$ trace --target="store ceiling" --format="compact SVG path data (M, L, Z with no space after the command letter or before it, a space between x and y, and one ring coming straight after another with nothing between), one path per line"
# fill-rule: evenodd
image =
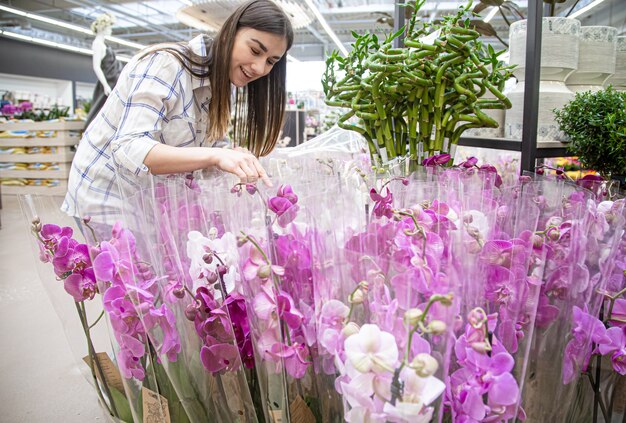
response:
M188 24L199 25L208 33L220 25L224 18L244 0L215 0L211 1L191 0L148 0L144 1L124 0L107 1L89 0L0 0L0 5L87 28L98 15L105 12L113 14L118 19L113 29L113 35L121 39L145 45L166 41L179 41L191 38L202 30L192 27ZM398 0L312 0L332 30L348 50L352 39L351 31L385 33L390 32L393 26L394 4ZM305 0L276 0L295 18L296 38L290 55L299 60L323 60L326 54L337 47L320 23ZM0 30L89 49L93 36L6 11L0 7ZM625 35L626 7L624 0L605 0L580 18L584 25L609 25L617 27L620 34ZM428 0L420 12L424 20L433 20L454 12L463 2L451 0ZM577 9L594 0L567 0L556 5L555 15L564 15L576 4ZM508 25L498 12L490 23L505 42L508 38ZM111 42L118 55L132 56L137 49ZM527 0L512 0L525 17ZM485 39L495 45L502 46L496 37L490 36ZM491 9L487 9L481 13L485 17ZM513 16L509 14L509 20L515 20ZM495 0L482 0L488 3Z

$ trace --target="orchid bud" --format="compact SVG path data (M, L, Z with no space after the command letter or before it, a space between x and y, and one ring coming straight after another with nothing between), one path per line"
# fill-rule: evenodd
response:
M356 334L360 332L360 328L357 324L353 322L350 322L346 324L342 330L342 334L346 339L351 336Z
M260 266L257 270L257 277L258 277L263 280L269 278L271 274L271 269L270 265L262 265L264 266Z
M463 217L463 222L469 224L473 222L473 216L470 214L465 214Z
M538 169L536 169L535 173L539 175L543 175L545 172L546 171L542 168Z
M208 232L208 238L212 240L216 239L218 235L218 229L215 227L211 227Z
M563 222L563 220L562 218L557 216L554 216L549 219L548 220L546 224L546 228L553 227L551 226L556 227L560 226Z
M194 321L198 313L198 309L196 308L196 304L192 303L186 306L184 313L186 318L191 321Z
M224 276L227 272L228 274L228 268L225 266L220 264L220 265L217 266L217 272L222 276Z
M246 187L246 191L251 195L255 194L257 191L256 185L251 183L248 183L244 186Z
M404 323L410 326L415 326L423 315L423 311L421 309L417 308L411 308L404 313L404 317L403 319Z
M420 377L425 378L432 376L438 370L439 364L436 359L429 354L425 353L420 353L415 356L410 365L411 368L415 370L416 374Z
M176 289L172 290L172 295L173 293L174 297L181 299L184 298L185 294L185 289L182 287L178 288L174 288Z
M366 281L362 281L359 283L359 287L364 291L367 292L369 288L369 283Z
M473 238L479 238L480 236L480 232L477 227L472 226L468 226L466 229L467 233Z
M242 236L240 235L236 237L237 247L241 248L244 245L248 242L248 240L247 236Z
M202 256L202 258L203 262L207 264L211 264L213 260L213 256L211 253L207 253Z
M240 191L240 187L237 185L233 186L230 190L230 193L239 193Z
M349 302L353 304L361 304L365 300L365 296L366 296L362 289L358 288L357 290L350 295Z
M434 320L429 323L427 328L428 332L429 332L434 335L440 335L446 332L447 327L446 323L440 320Z
M33 224L32 230L37 233L41 232L42 228L42 224L39 222Z
M560 237L560 232L558 229L554 228L553 230L549 230L548 233L548 237L553 241L558 241L558 240Z
M31 222L34 225L40 224L41 222L39 217L38 216L34 216L34 217Z
M206 278L209 284L211 284L215 283L218 279L218 275L213 271L209 270L207 273Z
M532 236L532 241L534 249L535 248L541 248L543 244L543 237L540 236L536 234Z
M402 178L401 181L404 186L408 186L409 184L409 180L406 178Z
M491 350L491 349L487 343L483 341L484 342L474 342L470 344L471 348L475 351L483 354Z
M453 295L452 293L448 293L450 294L442 295L436 294L431 297L431 300L435 301L439 301L443 306L448 306L452 305Z
M91 216L87 215L88 216L84 216L82 220L83 222L83 223L87 224L90 223L91 219Z
M485 312L482 308L478 307L470 311L468 315L468 321L472 327L477 328L481 327L487 320L487 316Z

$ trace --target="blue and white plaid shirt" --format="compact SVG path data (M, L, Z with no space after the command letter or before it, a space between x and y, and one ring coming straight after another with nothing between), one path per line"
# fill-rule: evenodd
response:
M173 55L162 51L149 54L141 59L135 58L125 66L116 85L102 109L84 133L73 161L68 182L68 190L61 210L72 216L92 216L97 222L108 223L119 217L122 206L122 200L116 179L121 176L132 174L135 180L148 179L149 170L144 164L144 159L153 146L159 143L180 147L205 145L208 120L208 109L211 97L210 80L192 76ZM188 42L191 50L201 56L206 56L207 36L201 35Z

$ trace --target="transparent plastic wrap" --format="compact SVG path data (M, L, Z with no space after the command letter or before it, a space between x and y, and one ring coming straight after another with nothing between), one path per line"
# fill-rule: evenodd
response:
M594 325L595 317L599 315L605 288L610 279L624 226L623 211L623 202L612 203L610 207L600 207L593 193L571 183L543 177L529 178L523 175L523 189L532 195L540 211L537 231L533 235L533 247L531 276L540 282L541 288L524 394L528 418L532 420L587 421L591 420L590 407L579 408L576 383L588 368L591 352L595 343L602 342L602 330ZM556 408L550 406L555 400L570 407ZM546 398L546 392L550 392L550 399Z
M256 413L250 396L237 336L241 327L234 323L231 316L238 311L242 299L226 287L234 276L230 267L222 271L220 263L234 253L235 243L228 244L218 215L201 207L200 189L193 179L185 177L152 177L152 187L126 197L124 211L126 223L137 233L135 245L145 259L140 264L151 271L150 286L140 277L135 277L135 288L143 293L147 302L140 303L136 309L144 325L151 350L158 359L156 366L156 391L166 399L172 421L202 422L207 421L256 422ZM227 250L211 248L226 242Z
M63 198L52 196L20 195L20 204L24 215L28 223L37 265L37 270L45 290L59 318L77 366L94 388L100 400L101 405L114 421L133 422L133 417L126 395L124 385L118 369L115 353L116 347L115 342L111 342L109 322L102 304L106 288L97 282L93 266L93 256L76 220L58 210Z

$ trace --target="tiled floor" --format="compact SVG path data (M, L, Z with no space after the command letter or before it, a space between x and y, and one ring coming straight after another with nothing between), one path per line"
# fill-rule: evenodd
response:
M27 229L16 197L4 195L2 201L0 239L0 351L0 422L4 423L105 422L109 420L100 409L95 392L81 373L74 359L58 317L39 279Z

